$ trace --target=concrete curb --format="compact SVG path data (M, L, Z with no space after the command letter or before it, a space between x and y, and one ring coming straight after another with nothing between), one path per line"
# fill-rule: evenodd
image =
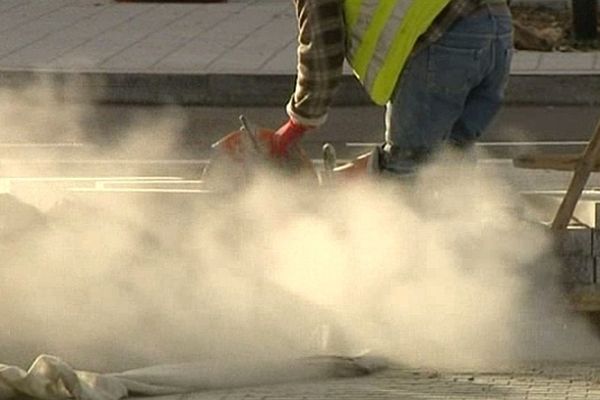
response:
M52 88L55 98L70 102L112 103L123 104L162 104L212 106L280 106L287 102L294 86L294 75L227 74L176 74L81 72L25 71L15 71L5 70L0 72L0 88L17 89L39 84ZM508 84L505 104L565 105L600 105L600 74L579 74L575 75L559 74L513 74ZM345 75L335 99L335 105L366 105L372 104L354 76Z
M600 75L596 74L567 75L561 74L555 75L542 74L538 75L511 75L506 92L505 104L512 104L566 105L600 105Z

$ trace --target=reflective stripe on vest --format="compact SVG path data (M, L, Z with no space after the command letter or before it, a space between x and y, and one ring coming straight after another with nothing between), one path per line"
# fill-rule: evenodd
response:
M347 58L354 71L374 102L383 105L390 99L397 81L415 44L420 36L425 32L439 13L443 10L450 0L344 0L344 8L347 36Z

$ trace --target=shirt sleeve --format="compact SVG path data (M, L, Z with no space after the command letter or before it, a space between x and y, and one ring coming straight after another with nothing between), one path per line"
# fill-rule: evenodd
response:
M287 106L287 112L291 119L300 124L314 126L319 126L325 122L330 105L342 75L345 49L344 28L342 0L294 0L296 8L298 24L297 76L294 92Z

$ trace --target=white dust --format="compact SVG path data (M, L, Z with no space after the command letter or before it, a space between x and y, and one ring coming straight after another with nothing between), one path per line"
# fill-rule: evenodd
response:
M261 174L236 193L207 196L116 196L75 195L56 187L44 186L48 193L25 191L2 196L2 213L10 209L11 218L2 216L0 280L2 327L0 331L0 362L25 365L40 353L52 353L83 369L117 370L160 363L243 356L293 357L321 353L356 355L368 350L402 365L441 368L494 368L521 361L597 356L598 342L584 320L569 311L558 280L558 263L551 255L551 244L546 229L520 218L520 200L507 184L488 172L440 161L424 171L416 182L355 181L324 188L269 173ZM3 123L0 132L39 132L30 125L49 128L48 142L67 132L70 140L83 140L82 115L61 114L60 102L42 111L30 104L44 88L0 95ZM158 158L167 157L176 140L169 136L179 125L171 110L168 118L131 124L116 146L98 151L98 156L135 157L129 149ZM40 171L14 162L0 170L2 176L29 176ZM45 172L64 173L64 165L47 163ZM34 204L42 211L36 212L24 204Z

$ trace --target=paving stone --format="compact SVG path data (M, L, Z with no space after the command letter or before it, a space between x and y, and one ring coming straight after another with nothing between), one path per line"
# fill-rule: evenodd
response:
M75 48L93 40L98 36L128 21L148 9L147 8L134 5L124 8L113 5L107 5L102 7L100 12L87 18L83 18L74 25L49 35L23 48L18 52L3 58L1 62L4 67L22 67L31 66L41 68L46 67L65 53Z
M556 249L558 253L562 255L585 256L592 255L592 236L593 230L589 229L570 229L559 235L556 235Z
M553 72L561 72L576 73L593 71L594 68L595 58L594 54L588 53L581 53L571 52L569 53L548 53L542 54L539 66L540 72L550 71Z
M40 68L96 70L122 72L158 72L288 74L295 74L295 46L296 24L292 3L279 0L233 0L220 4L171 4L167 5L116 3L109 0L46 0L42 2L30 0L0 0L0 32L6 32L0 45L0 68ZM542 53L518 51L514 55L512 69L513 74L576 73L594 72L600 74L600 61L597 53ZM93 17L80 10L95 7L103 11Z
M90 84L90 97L99 101L133 101L151 103L169 101L211 105L245 105L235 90L240 82L245 86L264 90L253 93L253 97L273 99L270 104L278 104L288 98L296 71L296 23L292 1L277 0L230 0L224 3L206 4L117 3L112 0L0 0L0 33L4 34L0 46L0 68L5 82L20 82L31 78L21 73L29 71L53 73L65 83L73 73L97 74L102 83L95 78ZM542 53L518 51L514 54L506 102L522 102L540 104L600 104L600 52L582 53ZM338 93L336 104L368 104L368 98L352 77L352 72L346 64L343 71L347 76ZM175 78L192 77L189 81L172 89L154 85L156 74ZM211 82L210 93L191 89L197 87L196 76ZM259 80L272 75L287 78L285 88L280 84L281 80ZM131 77L128 82L137 82L135 87L120 87L124 75ZM234 76L237 82L233 85L218 76Z
M511 66L511 71L514 73L522 73L533 72L537 70L540 64L542 54L541 52L527 51L516 51L513 56Z
M52 7L48 6L47 8L31 7L34 10L44 14L37 15L35 19L29 18L29 20L2 31L2 41L0 41L0 57L4 57L23 48L32 44L48 35L75 24L82 19L87 18L92 14L100 12L98 8L89 4L85 6L74 6L65 2L60 2L62 7ZM8 13L7 18L11 18L20 19L19 16L13 16L12 13ZM31 17L31 12L23 14L28 14L27 17ZM48 2L53 5L56 2ZM1 19L0 26L3 26ZM2 13L0 20L4 15Z
M170 6L150 4L135 5L147 9L135 17L104 33L65 54L59 59L52 63L53 67L101 69L103 63L119 56L122 52L159 29L183 17L187 12L187 8L181 5L177 6ZM148 53L148 57L153 56Z
M564 269L563 278L565 283L570 284L590 285L595 283L595 261L593 257L587 256L567 256L562 258Z
M226 70L235 72L240 71L264 72L269 71L262 67L276 56L283 49L288 48L290 42L294 41L296 36L296 31L292 11L285 13L279 13L272 15L272 18L264 25L245 38L228 52L214 62L209 66L209 70L214 71ZM291 53L291 59L295 58L294 53Z
M264 65L263 70L278 74L285 74L290 72L288 71L295 71L297 67L296 63L297 61L296 49L297 45L297 41L295 37L290 39L290 41L286 47L282 49L278 52Z
M31 5L31 0L6 0L0 3L0 12L7 12L8 10L27 5Z
M0 11L0 33L9 32L15 28L40 19L44 16L57 10L65 6L73 3L73 0L49 1L41 1L25 0L16 5L15 5L13 1L8 2L2 1L2 8Z
M209 13L204 7L192 6L188 4L181 7L188 9L182 17L154 32L118 54L118 56L110 59L102 64L103 68L122 70L132 69L137 70L149 69L158 64L168 56L192 41L202 37L205 32L221 23L244 6L240 4L236 4L225 7L211 7Z
M539 375L533 375L526 369L493 374L476 373L447 375L440 373L434 378L428 378L426 374L419 376L414 374L415 370L392 369L367 377L352 379L330 380L319 382L287 384L190 394L179 397L171 396L171 400L180 399L188 400L221 399L363 399L369 398L380 399L391 399L430 400L434 399L455 400L507 399L522 400L542 399L546 400L587 399L597 400L597 396L600 392L600 386L590 380L600 372L600 366L563 363L558 365L538 366Z
M163 71L174 70L201 73L206 71L210 65L214 65L215 60L226 55L229 51L254 32L258 27L262 26L272 20L274 11L263 8L258 9L247 7L231 14L220 23L205 31L202 35L180 47L153 65L153 70ZM238 60L238 64L243 64L243 60ZM220 72L226 71L220 68Z

